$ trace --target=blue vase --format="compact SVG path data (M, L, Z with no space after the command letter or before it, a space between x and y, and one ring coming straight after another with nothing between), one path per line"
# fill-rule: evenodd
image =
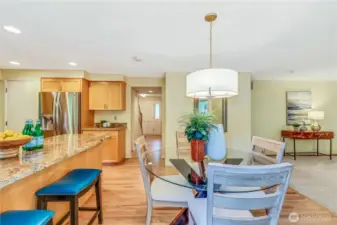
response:
M216 160L221 160L225 158L227 153L226 149L226 145L223 126L222 124L216 124L215 126L218 128L212 128L210 132L209 139L206 146L207 150L207 154L211 159Z

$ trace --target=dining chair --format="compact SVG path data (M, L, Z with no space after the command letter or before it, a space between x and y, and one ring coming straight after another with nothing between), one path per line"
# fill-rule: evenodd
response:
M261 165L272 164L281 163L283 159L286 144L283 142L278 141L260 137L256 136L253 136L252 141L252 152L251 163L254 164L263 164ZM275 158L271 157L276 154Z
M140 143L136 143L136 150L139 162L144 185L145 191L146 191L147 207L146 225L151 225L152 209L154 206L161 207L188 208L188 200L195 198L191 189L180 186L174 185L174 183L182 183L187 182L183 176L179 175L166 176L162 176L162 179L157 177L151 180L146 169L144 162L147 155L152 153L147 149L142 154L142 148ZM172 183L167 182L172 180ZM151 163L150 161L145 163ZM150 166L146 168L151 168Z
M269 165L259 165L255 166L245 165L232 165L213 163L209 163L207 172L208 176L207 198L202 199L195 198L189 201L189 208L192 219L197 225L241 225L245 224L254 225L277 225L291 176L292 166L290 163L285 163ZM276 190L272 193L261 196L257 196L253 194L223 194L217 193L214 187L218 185L250 187L263 186L275 186ZM261 209L269 209L265 216L254 217L250 210L259 210Z
M180 158L181 156L182 155L190 157L190 143L188 141L187 137L184 132L178 131L176 133L176 141L177 157Z
M250 160L248 164L253 165L264 165L277 164L282 162L285 148L286 144L283 142L278 141L260 137L256 136L253 136L252 141L252 148ZM234 191L248 192L253 189L256 189L256 187L231 187L221 186L220 189L223 192L236 192ZM266 192L270 193L273 190L269 190L263 191L262 190L257 192L251 193L257 196L263 196ZM274 158L270 155L275 155L276 153L276 157Z

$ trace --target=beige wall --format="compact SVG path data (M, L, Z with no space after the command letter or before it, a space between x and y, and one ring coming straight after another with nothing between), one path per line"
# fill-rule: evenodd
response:
M35 79L39 79L42 77L60 77L79 78L83 78L84 76L84 71L76 71L56 70L8 70L4 69L2 73L3 77L3 79L10 80L23 80L28 79L30 80Z
M228 99L228 118L227 116L228 124L228 132L224 135L226 135L227 147L230 149L229 154L230 155L232 151L238 150L243 151L251 151L251 124L252 120L251 115L251 73L239 73L239 95L233 97Z
M178 123L179 119L185 114L193 112L193 102L191 98L186 97L186 73L166 73L165 78L165 99L166 103L165 114L164 120L166 121L165 134L165 149L166 163L168 163L168 159L176 157L176 130L182 130Z
M227 147L231 149L237 149L246 151L250 151L251 144L251 92L250 88L251 77L250 73L239 73L239 95L232 98L228 99L228 132L226 133ZM172 157L176 157L176 139L175 134L177 130L182 130L178 123L179 120L184 114L193 112L193 102L191 98L186 97L186 73L166 73L166 81L165 90L166 98L165 97L166 105L166 124L165 133L166 141L165 145L166 159Z
M4 130L4 83L2 79L2 71L0 68L0 132Z
M320 122L324 130L329 130L337 132L337 122L336 118L337 112L337 81L254 81L254 89L252 92L252 134L255 135L280 140L280 131L286 127L286 91L311 91L312 95L312 106L314 110L323 110L325 113L325 119ZM296 141L296 151L311 151L316 149L316 143L313 141ZM327 152L329 145L328 141L320 141L320 150L323 152ZM293 142L287 141L287 151L293 151ZM337 143L334 141L333 148L337 154Z

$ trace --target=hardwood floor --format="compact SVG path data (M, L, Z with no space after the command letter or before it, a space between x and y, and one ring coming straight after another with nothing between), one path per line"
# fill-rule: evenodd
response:
M136 158L132 158L123 164L112 166L103 166L103 181L102 185L104 213L104 225L144 225L146 213L146 199L138 162ZM283 207L282 214L278 225L337 225L337 217L324 207L316 203L304 196L289 188ZM152 225L168 225L180 211L179 209L161 208L153 210ZM80 212L80 224L86 225L92 213L88 212ZM155 148L161 140L156 137L147 137L148 144L149 148ZM297 212L300 220L296 223L291 223L288 218L291 212ZM86 203L86 206L95 206L95 199L94 196Z

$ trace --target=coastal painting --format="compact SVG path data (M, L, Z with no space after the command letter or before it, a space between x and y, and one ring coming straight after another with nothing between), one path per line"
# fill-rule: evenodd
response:
M309 119L308 118L308 112L311 111L312 107L312 103L311 92L309 91L290 91L286 93L287 114L287 125L292 125L296 123L301 123L302 125L303 121L307 126L311 123Z

